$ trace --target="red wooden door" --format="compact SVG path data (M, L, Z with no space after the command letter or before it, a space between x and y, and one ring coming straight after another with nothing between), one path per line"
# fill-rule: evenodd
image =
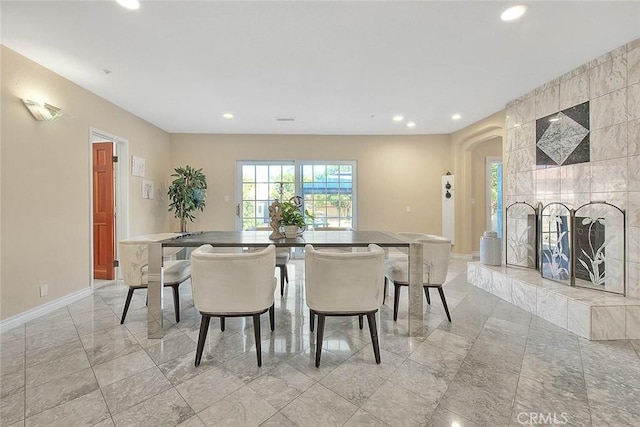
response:
M114 222L114 178L113 147L111 142L92 143L93 149L93 229L94 251L94 278L111 280L115 279L114 256L115 251Z

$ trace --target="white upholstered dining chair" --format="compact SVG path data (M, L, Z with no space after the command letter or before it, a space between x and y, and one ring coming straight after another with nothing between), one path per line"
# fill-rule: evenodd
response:
M305 245L305 283L306 303L310 310L312 332L314 317L318 315L315 367L319 367L320 363L325 321L326 316L367 316L376 363L380 364L380 355L375 315L382 304L383 296L384 264L384 252L378 245L369 245L367 252L355 252L345 253L316 251L312 245Z
M138 289L146 289L148 285L148 246L149 242L155 242L179 236L177 233L161 233L134 237L134 238L118 241L118 255L123 281L129 288L120 323L124 324L134 291ZM164 286L173 288L174 307L176 323L180 321L179 285L190 278L190 262L186 260L174 260L173 258L182 248L163 248L163 264Z
M423 247L423 286L426 299L428 304L430 304L429 288L437 288L439 292L445 311L447 317L450 323L451 319L442 285L446 280L449 262L451 246L450 240L444 237L425 234L419 234L413 241L417 243L421 243ZM407 261L407 257L399 259L391 259L386 261L385 272L385 290L387 279L394 283L394 305L393 320L397 321L400 289L409 285L409 275Z
M274 310L274 294L276 283L274 272L276 255L274 245L270 245L266 248L259 251L244 253L216 253L211 245L203 245L191 253L193 299L195 308L199 311L202 317L195 361L195 367L200 364L211 317L220 317L221 327L224 331L224 317L252 317L254 330L258 366L262 366L261 347L260 315L269 311L271 331L275 327Z
M276 266L280 271L280 293L282 297L284 294L285 280L288 285L289 281L287 265L290 259L291 252L290 248L284 247L276 247ZM272 227L256 227L255 230L258 231L272 231Z

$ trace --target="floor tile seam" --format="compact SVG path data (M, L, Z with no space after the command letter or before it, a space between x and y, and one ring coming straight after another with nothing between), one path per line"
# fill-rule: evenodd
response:
M359 409L362 409L362 407L385 383L391 381L387 378L377 377L382 380L381 384L377 387L375 389L361 404L357 404L353 402L345 396L344 396L339 392L333 389L322 383L322 380L328 378L325 375L322 379L317 381L317 383L336 394ZM349 419L358 412L356 411Z
M114 424L115 426L115 422L113 420L113 414L112 414L106 399L104 395L103 389L97 379L94 368L90 362L90 367L91 369L97 384L103 401L109 415L109 416ZM87 359L89 359L88 354L86 351L86 348L83 341L80 338L80 343L82 347L85 352ZM99 366L101 365L96 365Z
M386 426L389 426L389 424L381 420L377 417L372 414L361 407L360 406L353 415L342 424L345 425L354 418L359 411L362 411L366 413L369 417L373 418L377 421Z
M95 375L95 372L89 367L74 372L64 377L49 381L45 383L40 384L34 387L39 387L50 383L54 381L60 381L65 379L72 375L76 374L82 370L91 369L97 388L86 393L82 395L77 396L72 399L62 402L52 407L41 410L38 412L32 414L27 418L31 418L42 413L47 411L52 410L66 404L74 401L98 390L102 390L100 386ZM24 406L25 416L24 420L26 421L27 417L26 418L27 404L26 399L27 395L25 386L24 395L25 401ZM108 410L108 405L106 405L106 399L105 404Z
M135 404L115 413L111 409L107 400L104 395L103 387L98 386L101 392L106 405L109 412L112 417L123 413L151 399L155 398L159 395L166 392L172 388L177 390L175 386L165 378L169 386L155 394L144 399L140 401ZM134 375L134 376L150 370L156 368L157 368L164 377L164 373L156 366L144 370ZM105 388L113 385L124 380L131 378L132 377L127 377L115 383L105 386Z
M581 341L578 338L578 345L580 360L581 367L582 377L586 392L587 400L587 405L589 409L589 417L591 424L592 426L593 424L593 417L591 413L592 412L591 399L589 395L589 387L587 387L584 367L582 347Z
M210 403L206 406L198 411L194 408L191 405L185 396L179 391L177 387L173 387L179 395L185 402L193 412L196 415L202 420L202 418L200 418L200 414L207 410L212 406L220 402L232 394L238 391L244 387L248 388L253 392L257 393L246 384L242 383L241 385L225 395ZM269 404L273 409L277 411L276 408ZM204 421L202 422L207 425ZM269 403L265 401L265 403Z

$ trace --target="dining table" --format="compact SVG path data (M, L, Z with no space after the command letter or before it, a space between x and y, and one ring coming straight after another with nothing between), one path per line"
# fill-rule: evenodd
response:
M207 243L215 247L236 248L257 248L271 245L288 248L302 248L308 244L318 247L338 247L351 248L366 247L372 243L383 248L396 248L408 254L409 280L408 330L410 336L424 336L423 289L423 245L393 232L379 231L344 230L336 231L317 231L309 230L294 238L282 238L274 240L269 239L271 231L210 231L185 233L173 238L149 243L148 252L148 308L147 313L148 339L160 339L163 335L163 248L196 248Z

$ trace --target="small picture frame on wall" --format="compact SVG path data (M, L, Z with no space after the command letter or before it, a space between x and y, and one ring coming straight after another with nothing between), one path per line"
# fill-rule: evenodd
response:
M132 175L134 176L145 177L145 159L136 156L132 156L132 163L131 161L132 169Z
M146 180L142 180L142 198L145 199L153 199L154 188L154 184L153 181Z

